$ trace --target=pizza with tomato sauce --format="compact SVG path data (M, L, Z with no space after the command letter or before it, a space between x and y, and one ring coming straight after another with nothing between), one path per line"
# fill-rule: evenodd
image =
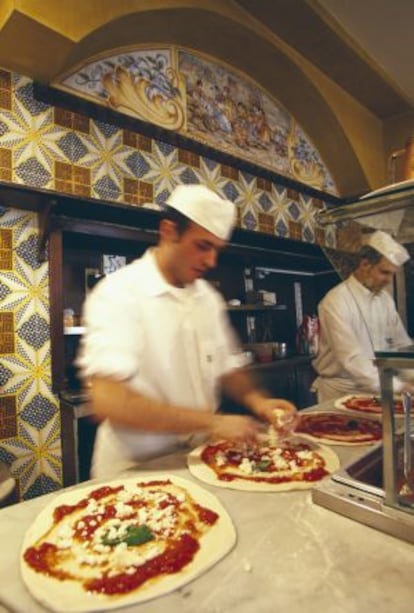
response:
M227 441L221 441L198 447L188 455L188 465L191 473L200 480L216 486L240 490L272 492L311 488L314 484L339 468L338 456L329 448L313 444L298 437L291 438L279 443L267 435L253 445L242 445Z
M326 411L319 411L299 414L299 420L295 430L298 434L325 444L356 445L377 443L382 437L382 423L377 419L371 419L364 417L355 417L347 415L343 413Z
M177 477L165 476L145 479L141 476L137 478L111 482L106 485L90 487L63 493L43 510L25 536L21 558L22 577L32 595L44 605L53 611L100 611L139 603L175 590L205 571L230 551L236 541L236 534L231 520L224 508L214 496L197 485Z
M380 397L372 395L361 395L348 395L338 399L334 403L335 408L364 412L367 413L382 414L382 406ZM394 413L402 415L403 413L403 406L401 398L397 397L394 400ZM414 409L414 405L413 403L411 411Z

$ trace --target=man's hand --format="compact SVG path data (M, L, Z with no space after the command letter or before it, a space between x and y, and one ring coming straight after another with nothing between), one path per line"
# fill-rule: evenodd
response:
M402 386L401 392L407 392L413 395L414 397L414 383L412 382L405 382L403 388Z
M222 439L239 442L250 443L254 443L257 439L261 427L261 423L249 417L234 415L219 415L215 414L213 418L210 433L211 437L215 439Z
M291 434L295 427L298 419L297 410L295 406L287 400L274 398L267 398L263 397L260 401L256 401L254 408L254 411L259 418L269 423L275 430L279 437L287 436Z

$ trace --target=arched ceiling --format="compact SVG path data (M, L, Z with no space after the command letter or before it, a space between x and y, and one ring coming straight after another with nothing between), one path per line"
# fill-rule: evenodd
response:
M59 77L71 71L93 57L136 44L173 44L199 51L229 64L251 77L285 106L312 139L329 168L342 194L357 193L370 188L370 181L344 125L313 77L315 72L305 70L309 63L351 96L379 121L411 110L411 106L402 94L343 40L321 16L319 8L304 0L192 0L58 0L3 0L0 6L0 66L26 75L44 84L52 84Z

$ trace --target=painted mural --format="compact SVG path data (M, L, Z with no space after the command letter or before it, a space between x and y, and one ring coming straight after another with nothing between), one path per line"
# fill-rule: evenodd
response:
M154 123L164 128L177 131L185 129L185 83L183 78L172 64L172 51L168 49L152 49L119 54L86 65L61 82L65 87L94 100L98 99L114 110Z
M287 110L252 81L236 73L229 68L183 49L170 48L137 50L102 58L87 64L54 85L124 113L180 133L210 146L326 192L337 194L333 179L315 147Z

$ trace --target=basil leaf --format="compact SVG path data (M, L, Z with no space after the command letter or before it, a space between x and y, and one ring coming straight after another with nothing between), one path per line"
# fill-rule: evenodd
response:
M135 526L131 525L127 527L126 531L123 536L119 536L114 538L109 538L108 531L102 538L102 544L110 546L115 546L123 542L124 542L129 546L133 546L143 544L149 541L154 539L154 536L150 529L145 525L139 526Z
M155 538L151 530L145 525L140 526L129 526L125 539L126 544L131 546L143 544L154 539Z
M256 463L254 467L254 470L257 471L266 471L269 467L271 463L271 460L263 460L261 461Z

